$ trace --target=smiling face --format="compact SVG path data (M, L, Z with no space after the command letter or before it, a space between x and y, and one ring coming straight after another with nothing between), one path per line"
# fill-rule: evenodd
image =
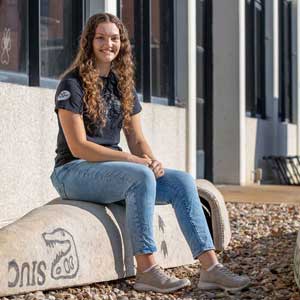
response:
M96 60L98 64L110 64L117 56L119 52L121 44L120 37L120 33L118 27L114 23L110 22L103 22L98 25L96 29L95 34L93 41L93 50Z

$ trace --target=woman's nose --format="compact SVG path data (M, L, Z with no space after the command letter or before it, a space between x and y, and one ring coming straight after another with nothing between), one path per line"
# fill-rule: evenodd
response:
M105 40L105 45L109 46L110 48L112 45L112 40L109 38Z

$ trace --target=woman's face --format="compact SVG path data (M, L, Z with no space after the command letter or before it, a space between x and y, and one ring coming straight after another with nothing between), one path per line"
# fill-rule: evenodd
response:
M117 56L119 52L121 44L120 37L119 29L114 23L108 22L103 22L98 25L96 29L95 34L93 41L93 51L95 56L98 63L111 63Z

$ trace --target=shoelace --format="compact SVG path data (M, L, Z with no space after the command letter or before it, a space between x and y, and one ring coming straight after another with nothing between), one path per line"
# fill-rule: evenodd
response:
M164 280L169 280L171 277L166 273L162 267L158 266L154 267L154 270L153 270L155 274L159 277Z
M234 273L225 267L221 264L217 265L217 266L222 273L229 276L236 278L240 278L240 276L239 275Z

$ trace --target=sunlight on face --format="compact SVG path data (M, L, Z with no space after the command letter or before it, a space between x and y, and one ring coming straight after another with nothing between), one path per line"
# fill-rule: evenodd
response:
M119 52L121 44L120 37L119 29L114 23L108 22L103 22L98 25L96 29L95 34L93 41L93 51L95 56L98 63L103 64L111 63L117 56Z

